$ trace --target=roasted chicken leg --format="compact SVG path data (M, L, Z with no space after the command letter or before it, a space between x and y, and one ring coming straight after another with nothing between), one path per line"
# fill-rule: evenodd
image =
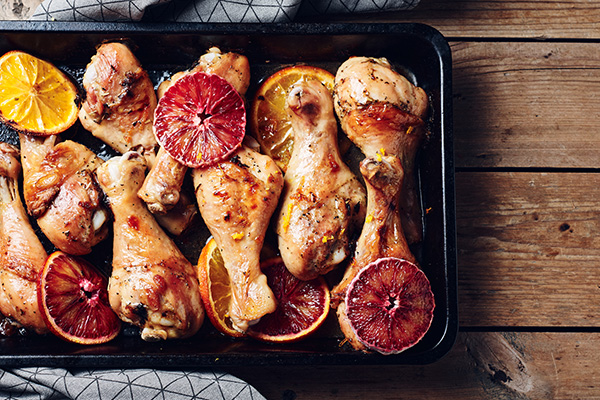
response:
M361 149L365 156L375 158L386 155L394 155L400 159L404 172L404 186L400 203L403 226L409 243L419 242L422 238L422 223L420 206L416 189L414 165L416 154L426 134L426 127L424 120L428 111L428 98L424 90L415 86L394 70L386 59L382 58L353 57L342 64L336 73L334 95L336 112L340 120L342 128L350 140Z
M231 159L206 168L194 169L192 174L198 203L201 214L220 250L230 278L232 297L229 314L235 328L242 332L264 315L273 312L276 307L275 299L264 274L260 270L260 255L270 218L276 207L283 185L282 173L271 158L260 154L246 147L242 147Z
M103 164L96 172L99 183L107 197L114 215L114 236L112 274L109 283L109 299L111 306L123 321L142 327L141 338L150 341L189 337L196 333L203 322L204 312L201 303L196 271L169 237L163 231L137 195L145 175L146 163L143 157L137 152L128 152L123 155L112 159Z
M364 188L340 157L337 139L337 123L334 116L331 94L318 80L297 83L290 92L287 98L286 106L294 134L294 149L284 178L285 182L284 198L277 222L277 230L280 252L286 266L291 273L302 280L309 280L328 272L348 257L350 250L349 239L358 225L364 220L366 197Z
M147 73L127 46L121 43L112 42L103 44L98 48L87 67L83 77L83 83L86 93L86 97L79 114L79 118L84 128L116 150L121 153L137 148L145 157L149 165L153 165L156 150L158 146L152 129L153 115L157 102L156 96L153 85Z
M103 162L93 152L81 144L71 141L67 141L55 144L58 138L54 136L42 138L20 134L21 155L24 179L24 196L29 214L36 218L40 229L55 246L68 254L81 255L90 253L93 247L107 236L109 215L101 200L101 192L93 178L93 172Z
M357 243L354 258L345 272L343 279L332 291L332 306L337 306L337 312L341 330L354 348L359 349L365 349L355 336L351 328L346 315L345 298L347 287L360 270L372 262L384 257L393 257L415 262L415 258L410 250L403 231L400 214L397 212L401 194L402 182L404 176L400 160L394 156L382 156L381 161L377 159L367 158L361 162L360 168L367 187L367 215L363 229Z
M46 333L47 329L38 306L37 295L37 283L39 272L43 267L46 260L47 254L31 226L19 195L18 188L18 178L20 173L19 152L15 147L5 143L0 143L0 313L11 320L15 324L39 333Z

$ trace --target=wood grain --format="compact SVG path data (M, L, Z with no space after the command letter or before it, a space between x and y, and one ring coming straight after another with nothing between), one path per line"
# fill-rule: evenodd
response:
M458 167L485 167L596 168L600 167L597 149L600 144L598 129L600 124L600 49L596 43L567 43L453 42L452 46L453 60L455 141Z
M592 173L476 172L460 172L456 178L459 281L459 302L461 326L523 326L600 327L600 220L597 215L600 208L600 175Z
M597 24L600 19L600 9L597 2L592 0L574 0L570 1L560 0L499 1L469 0L422 0L414 10L381 13L326 16L319 19L325 21L386 22L414 22L430 24L446 36L468 38L474 37L485 38L534 38L538 39L561 38L577 38L596 39L600 37L600 31Z
M600 361L597 349L600 345L600 334L593 333L461 332L456 344L447 356L437 363L425 366L286 367L242 368L228 368L229 372L252 383L268 399L300 400L307 399L345 399L349 400L378 399L382 400L401 399L459 399L463 400L476 399L512 400L533 399L545 400L588 399L600 397L599 375L597 366Z

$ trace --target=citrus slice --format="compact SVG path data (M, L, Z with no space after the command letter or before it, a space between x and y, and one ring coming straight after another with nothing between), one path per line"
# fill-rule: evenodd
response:
M187 75L179 79L169 87L159 101L155 111L154 130L158 141L172 157L181 163L193 168L204 167L224 159L233 153L241 144L245 134L246 113L243 99L235 89L224 79L217 75L199 71Z
M65 340L81 344L98 344L110 341L120 333L121 322L111 308L109 303L107 289L108 281L96 268L84 260L58 251L49 256L40 274L40 278L38 282L38 303L44 319L50 330L59 337Z
M414 264L408 261L396 258L382 258L364 267L351 282L346 293L346 313L352 330L360 342L370 349L385 354L394 354L399 353L419 342L428 330L431 324L435 305L430 283L424 273Z
M328 287L323 277L319 277L309 281L302 281L292 275L287 269L281 258L276 258L265 261L261 266L262 272L266 275L268 284L274 294L278 304L275 311L262 317L258 323L249 328L248 333L253 338L268 342L290 342L299 340L316 331L326 318L330 308L330 295Z
M19 131L35 135L46 136L60 133L72 126L77 119L79 107L79 101L78 90L71 80L59 69L50 63L23 52L17 51L11 51L0 57L0 120Z
M271 157L285 173L293 148L293 135L291 123L285 108L286 99L293 85L298 82L316 79L323 83L332 93L334 84L334 75L326 70L316 67L305 65L298 65L285 68L276 72L265 80L256 92L249 115L249 127L252 134L258 141L263 152Z
M202 250L198 264L198 275L200 287L200 293L207 315L213 326L223 334L234 337L242 337L244 334L234 329L232 322L228 315L231 296L230 279L222 258L221 253L217 245L215 240L211 238Z

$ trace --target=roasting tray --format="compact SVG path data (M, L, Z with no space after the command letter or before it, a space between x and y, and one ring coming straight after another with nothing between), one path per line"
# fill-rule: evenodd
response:
M229 339L216 332L207 319L199 333L194 338L146 344L131 327L110 343L96 346L84 346L67 343L54 337L16 336L0 339L0 366L108 367L188 367L229 365L376 364L424 364L433 362L448 352L454 343L458 328L453 141L452 137L451 56L449 46L440 33L428 26L416 24L303 24L268 25L196 24L69 23L23 22L0 22L0 54L10 50L22 50L51 61L80 81L85 67L99 43L109 40L124 40L133 45L134 52L156 83L173 72L187 68L210 47L215 45L226 51L236 51L246 55L251 62L254 87L259 80L283 65L302 63L325 67L333 72L348 56L361 55L388 58L397 69L427 92L431 99L431 134L419 156L418 176L424 223L424 241L413 249L422 268L430 279L436 303L432 326L421 342L401 354L388 356L354 351L343 341L334 313L316 334L298 343L281 345L264 344L250 339ZM195 263L205 239L200 219L196 228L177 241L191 262ZM65 135L84 143L106 158L113 153L77 125ZM109 264L111 243L107 242L87 258L97 264ZM6 128L0 130L0 139L17 144L16 135Z

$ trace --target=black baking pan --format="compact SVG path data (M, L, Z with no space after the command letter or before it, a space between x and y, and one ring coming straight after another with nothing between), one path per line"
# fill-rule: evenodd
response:
M0 339L0 366L111 367L188 367L230 365L375 364L426 364L436 361L450 350L456 338L458 324L453 141L452 132L451 57L449 46L441 34L431 27L418 24L295 24L273 25L88 23L17 22L0 22L0 54L12 50L22 50L51 61L80 81L85 67L99 43L111 40L126 40L156 84L174 71L186 69L212 45L227 51L237 51L247 56L251 62L254 85L283 64L305 63L326 68L333 72L348 57L357 55L385 57L402 73L428 93L431 99L430 136L420 153L417 172L424 219L424 241L413 248L422 268L430 280L436 303L432 326L421 342L401 354L384 356L379 354L358 352L345 345L333 312L325 325L314 335L298 343L279 345L264 344L250 339L230 339L216 332L207 319L199 333L191 339L149 343L142 341L133 329L127 329L115 340L107 344L89 347L67 343L53 337L13 336ZM192 263L197 261L199 252L206 238L193 229L177 240ZM77 125L65 134L87 145L106 158L114 154ZM87 257L97 264L110 264L110 241ZM1 126L0 140L17 143L15 133Z

